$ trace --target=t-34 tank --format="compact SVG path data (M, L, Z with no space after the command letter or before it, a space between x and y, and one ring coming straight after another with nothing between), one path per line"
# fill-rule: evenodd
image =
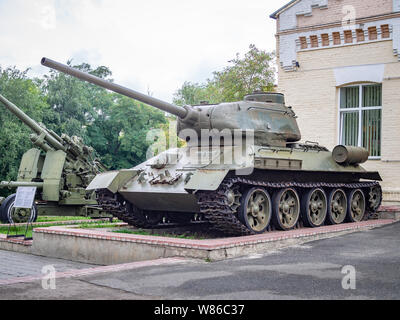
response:
M243 101L223 104L179 107L95 77L43 57L42 64L150 105L177 116L179 136L186 139L188 143L184 148L168 150L149 160L131 169L108 172L97 175L87 189L97 191L99 203L117 217L137 227L148 227L164 221L182 222L201 217L210 222L213 227L229 235L244 235L262 233L271 229L288 230L300 226L302 221L308 227L361 221L377 211L382 199L382 191L378 182L381 178L378 172L368 172L360 166L369 156L368 151L362 148L339 146L332 152L316 143L299 143L301 137L294 112L291 107L285 106L284 95L277 93L256 93L248 95Z

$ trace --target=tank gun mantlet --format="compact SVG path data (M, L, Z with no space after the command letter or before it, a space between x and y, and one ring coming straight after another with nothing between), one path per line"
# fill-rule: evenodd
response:
M185 123L193 125L197 122L199 121L201 109L200 110L188 105L187 105L183 107L186 111L187 112L185 117L180 119L180 121Z

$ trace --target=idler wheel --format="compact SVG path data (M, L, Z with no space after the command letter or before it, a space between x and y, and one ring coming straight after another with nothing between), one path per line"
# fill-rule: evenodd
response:
M303 195L302 200L302 219L304 223L307 227L319 227L323 225L326 219L327 213L327 197L324 191L320 188L316 188L310 190Z
M359 222L363 220L366 210L366 201L365 196L362 190L361 189L357 189L349 192L348 197L348 201L347 220L350 222Z
M241 204L239 208L239 219L248 229L257 234L264 233L269 226L271 220L272 212L272 208L271 197L265 189L259 188L253 188L246 191L243 196Z
M328 223L332 225L339 224L343 223L346 217L347 209L347 197L345 192L341 189L333 189L330 193L328 199L328 210L327 219Z
M289 230L294 228L297 224L299 220L300 216L300 201L299 196L296 190L292 188L286 188L288 189L283 189L275 193L273 199L273 220L274 224L278 229L285 230Z
M370 187L369 196L369 207L372 212L376 212L381 204L382 200L382 189L379 185L371 188Z

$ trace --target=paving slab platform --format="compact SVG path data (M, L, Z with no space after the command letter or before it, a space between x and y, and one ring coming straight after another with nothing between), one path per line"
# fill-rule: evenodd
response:
M381 206L378 212L379 217L383 219L393 219L400 220L400 206L393 205L391 206Z
M0 234L0 250L4 250L18 252L23 253L32 254L32 248L33 240L25 240L23 236L19 237L9 237L5 234ZM67 226L86 223L93 223L104 221L104 222L109 221L108 217L103 219L89 220L78 220L58 221L40 222L30 223L29 226L34 228L51 224L52 225L62 225ZM0 224L0 227L10 227L10 235L14 234L15 227L26 227L28 223L18 223L11 226L11 228L9 224ZM114 225L121 226L126 226L129 224L123 223L117 223Z
M161 259L146 261L141 261L123 264L106 266L90 267L92 268L73 269L69 270L60 272L56 272L55 279L76 278L84 276L89 276L112 272L118 272L148 267L167 265L172 265L181 264L186 262L186 260L178 257L179 258L171 258ZM43 281L43 274L34 275L21 277L15 277L7 279L0 279L0 286L11 285L22 283L26 283L39 281Z
M393 223L397 220L391 219L382 219L353 223L349 223L332 226L325 226L318 228L306 228L288 231L276 231L259 235L231 238L197 240L114 233L101 230L94 230L76 229L58 226L47 228L38 228L34 230L34 240L32 244L31 253L38 255L100 265L110 265L165 258L178 257L201 259L209 261L216 261L259 253L265 253L269 251L302 243L336 236L352 232L371 229Z
M24 240L24 238L7 238L7 235L3 234L0 234L0 250L4 250L17 252L29 254L32 254L32 247L33 241L31 240Z

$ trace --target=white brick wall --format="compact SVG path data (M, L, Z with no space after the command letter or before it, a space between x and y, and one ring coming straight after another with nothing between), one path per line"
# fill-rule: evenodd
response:
M383 186L387 192L391 191L391 200L397 195L400 202L400 194L392 191L400 189L400 79L392 79L400 76L400 63L393 54L391 40L373 43L309 51L299 52L298 57L301 66L299 70L294 72L287 72L280 68L278 90L286 94L287 105L292 105L297 115L303 141L309 140L316 141L332 150L334 146L338 144L338 97L339 89L336 85L335 68L349 66L376 64L385 64L384 79L382 85L383 91L382 130L382 161L369 161L364 167L369 170L379 171L384 179Z

